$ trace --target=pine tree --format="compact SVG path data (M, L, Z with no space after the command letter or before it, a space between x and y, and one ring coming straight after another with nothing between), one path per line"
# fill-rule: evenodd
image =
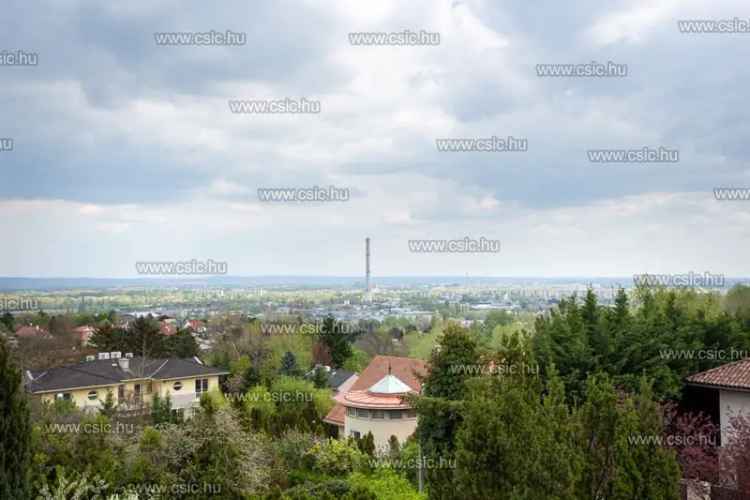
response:
M4 340L0 338L0 498L25 500L30 496L29 473L31 462L31 429L29 407L23 390L21 372L14 364Z
M461 421L461 409L466 390L465 382L473 376L472 367L478 366L479 358L476 343L464 328L450 324L438 341L440 347L433 351L429 364L431 369L422 382L423 396L419 397L415 402L419 418L416 434L420 443L422 455L433 463L447 463L454 460L455 436ZM454 488L453 470L449 468L433 469L427 468L425 477L431 499L447 499L458 498Z
M372 432L368 432L359 442L360 450L371 457L373 457L375 453L375 449L374 438Z
M313 378L313 383L316 388L321 389L328 387L328 374L325 368L321 367L317 367L314 371Z
M338 368L342 367L344 363L352 354L352 349L350 343L350 336L344 333L343 326L335 320L333 316L329 315L324 320L319 336L321 341L327 348L331 357L331 362L334 368Z
M299 370L296 359L293 353L288 350L284 355L281 362L280 373L283 375L294 376L299 375Z
M116 410L116 405L114 400L114 396L111 390L108 390L104 401L100 409L100 413L108 418L110 418L115 414Z
M564 391L558 377L554 374L545 391L538 379L514 375L506 377L485 377L468 382L469 392L464 409L464 419L457 434L455 479L452 488L459 493L459 498L474 498L526 500L576 500L576 484L583 463L582 454L575 439L575 425L564 402ZM446 462L443 466L447 470L451 464Z
M6 311L0 319L0 323L5 325L9 332L13 333L15 330L15 321L13 315L9 312Z

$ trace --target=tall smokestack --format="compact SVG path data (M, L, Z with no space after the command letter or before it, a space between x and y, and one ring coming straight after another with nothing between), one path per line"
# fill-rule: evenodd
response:
M370 279L371 275L370 268L370 239L368 236L365 240L366 248L366 291L370 293L371 287L371 283Z

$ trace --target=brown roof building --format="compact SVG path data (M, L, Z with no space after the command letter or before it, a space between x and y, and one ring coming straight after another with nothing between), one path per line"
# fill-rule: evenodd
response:
M418 394L421 390L419 375L426 375L426 364L421 360L409 358L379 355L375 357L348 391L343 391L334 399L338 402L323 420L338 427L340 437L362 437L371 431L377 448L386 449L391 436L395 436L402 444L416 429L416 413L404 398L409 394Z
M731 440L733 419L740 414L750 417L750 357L733 362L689 376L685 380L690 389L697 394L704 393L708 395L700 398L708 402L707 413L718 417L721 433L721 439L722 445Z

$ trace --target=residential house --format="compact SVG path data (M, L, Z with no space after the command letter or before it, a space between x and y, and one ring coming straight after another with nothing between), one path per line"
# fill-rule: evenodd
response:
M80 342L82 346L87 346L91 338L95 332L95 328L88 325L84 325L74 329L74 333Z
M15 334L18 339L25 338L49 338L50 336L49 332L45 329L40 327L37 325L25 325L27 326L22 326L16 329Z
M416 431L417 421L416 412L404 398L410 394L418 394L421 390L421 383L418 377L426 373L425 362L410 358L390 356L376 356L347 391L342 387L336 398L336 404L326 416L324 421L337 427L339 437L364 437L369 431L373 434L376 450L388 450L390 437L395 436L401 444Z
M686 382L692 392L693 399L700 399L707 413L714 416L721 428L721 433L720 437L722 445L727 443L732 433L732 418L740 414L750 417L750 358L746 358L739 361L733 362L687 377Z
M200 320L195 319L191 320L186 320L184 324L183 328L188 329L195 333L206 333L207 329L204 322Z
M119 353L100 353L97 359L76 364L36 371L25 371L26 390L48 402L58 399L70 400L83 410L98 410L111 392L115 403L123 409L135 409L151 403L154 393L163 398L169 394L173 410L190 417L193 409L198 406L201 394L211 390L219 390L219 377L230 373L223 370L204 365L198 358L184 359L175 358L161 359L152 359L137 357L127 354L121 357Z
M162 320L164 321L160 321L159 326L161 334L167 336L171 336L175 335L177 331L177 327L176 323L166 320Z

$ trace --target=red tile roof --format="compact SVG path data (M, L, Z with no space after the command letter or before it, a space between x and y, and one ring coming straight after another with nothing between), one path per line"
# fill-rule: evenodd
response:
M686 378L687 384L721 387L742 390L750 390L750 357L742 360L730 363L699 373L693 375Z
M29 338L34 337L44 337L48 336L48 332L44 329L37 326L23 326L17 329L15 333L17 337Z
M345 422L345 417L346 409L341 403L337 403L329 412L323 420L325 422L335 425L343 426Z
M415 392L420 392L421 384L416 375L426 375L426 365L424 361L411 358L379 355L374 358L361 374L348 391L343 390L334 398L337 402L323 420L334 425L344 425L346 410L346 406L365 408L388 409L402 409L411 408L404 401L402 395L369 394L367 390L381 380L390 373L408 385Z
M421 384L417 377L417 374L426 375L426 365L424 361L417 359L402 357L377 355L370 363L360 375L358 380L351 388L352 391L365 391L378 382L389 373L389 364L391 369L391 373L409 386L415 391L419 392L421 389Z
M410 409L411 407L405 400L403 394L395 395L374 394L366 391L350 391L345 398L345 405L349 407L373 409Z

